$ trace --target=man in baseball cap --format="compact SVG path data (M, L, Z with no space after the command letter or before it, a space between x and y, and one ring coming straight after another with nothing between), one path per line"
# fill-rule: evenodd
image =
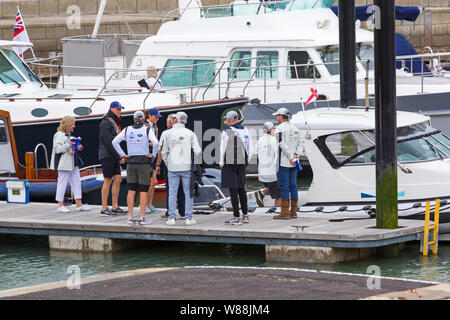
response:
M110 105L110 109L121 109L119 110L125 109L121 104L120 102L116 101L112 102Z
M287 110L289 109L283 108L279 108L277 112L272 115L275 116L287 116L289 117L291 115L289 111Z
M229 119L237 119L238 117L238 113L235 111L229 111L224 118L224 120Z

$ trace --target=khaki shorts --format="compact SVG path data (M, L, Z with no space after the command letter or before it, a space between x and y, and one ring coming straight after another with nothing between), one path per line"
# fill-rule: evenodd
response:
M141 186L149 186L150 184L151 175L152 171L150 164L128 164L127 167L127 184L137 184Z

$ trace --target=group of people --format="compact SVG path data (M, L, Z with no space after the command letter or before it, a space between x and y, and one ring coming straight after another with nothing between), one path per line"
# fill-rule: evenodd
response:
M157 211L152 202L155 188L159 177L165 180L168 187L167 198L167 212L160 217L167 219L166 225L172 226L176 224L178 207L179 219L185 220L186 227L197 223L192 217L194 204L192 181L195 164L193 158L201 156L202 151L196 135L184 125L188 122L188 115L183 112L168 115L166 121L167 129L159 135L157 122L163 117L156 108L148 110L146 115L141 111L136 111L133 116L134 124L125 128L121 127L122 104L116 101L111 103L99 126L99 142L98 157L102 165L104 181L101 192L102 198L101 215L105 216L126 214L127 211L119 207L118 199L122 178L120 165L127 164L127 186L128 225L137 224L146 225L152 223L145 215ZM246 185L246 169L254 153L258 156L258 166L259 180L267 187L262 191L256 191L255 196L258 204L264 207L264 197L270 195L275 201L275 207L281 207L281 213L274 216L275 220L297 218L298 197L296 160L302 151L300 133L296 126L289 122L290 116L288 109L281 108L274 115L279 124L276 128L272 122L264 123L263 130L264 134L258 141L255 149L252 143L249 130L243 126L236 111L229 111L224 118L226 126L221 136L219 165L222 171L222 188L229 188L234 217L225 221L226 225L238 225L249 222ZM58 212L70 212L64 205L64 195L68 182L71 185L78 211L87 211L92 209L81 201L80 169L82 161L79 154L83 149L83 145L72 141L71 135L75 127L75 118L68 116L62 120L57 132L54 136L51 168L58 171L58 181L56 197L58 204ZM139 191L140 219L134 219L133 212L137 192ZM111 192L112 208L108 208L108 199ZM121 147L123 141L127 145L126 153Z

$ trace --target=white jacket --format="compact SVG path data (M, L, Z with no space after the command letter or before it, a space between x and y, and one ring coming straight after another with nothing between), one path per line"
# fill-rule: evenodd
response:
M293 165L289 162L294 158L294 155L299 155L303 153L303 147L300 134L300 130L293 124L287 121L282 123L276 128L275 132L275 136L278 140L281 151L280 160L280 166L289 168L296 167Z
M68 152L72 147L70 144L70 138L64 133L58 130L53 137L53 146L51 160L50 168L54 170L70 171L74 170L74 155ZM57 168L55 168L55 158L60 155L59 163Z
M191 171L191 150L193 150L195 156L201 155L202 150L198 142L197 136L190 130L186 128L184 124L177 123L173 125L172 129L166 131L164 138L162 150L162 158L166 164L168 171L175 172Z
M259 181L267 183L277 181L278 161L278 145L277 140L274 136L267 134L263 134L263 136L258 140L256 148L256 152L258 157L258 169Z

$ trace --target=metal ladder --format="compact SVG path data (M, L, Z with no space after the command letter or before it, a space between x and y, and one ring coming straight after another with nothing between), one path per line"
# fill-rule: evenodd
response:
M40 143L35 147L34 153L35 163L35 176L37 180L38 178L38 168L37 153L40 147L41 149L41 146L44 150L44 152L46 163L46 169L49 169L49 162L47 150L47 149L45 145L46 144Z
M423 256L428 256L428 249L430 245L433 245L432 251L434 255L437 254L438 248L438 238L439 224L439 220L440 200L436 198L435 202L434 225L429 227L430 219L430 201L426 201L425 222L425 226L424 235L422 240L421 251L423 254ZM430 231L434 231L433 236L433 241L429 241L429 235Z

